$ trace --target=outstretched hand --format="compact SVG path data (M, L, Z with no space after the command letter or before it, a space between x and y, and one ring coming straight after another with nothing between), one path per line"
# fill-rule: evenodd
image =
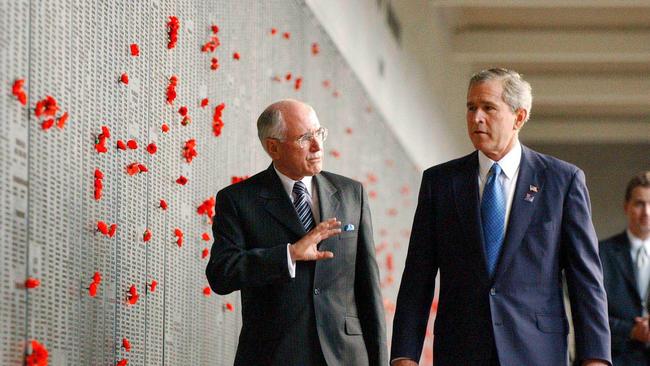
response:
M293 261L310 261L334 258L334 254L329 251L319 251L317 245L322 241L341 232L341 222L334 218L330 218L318 224L315 228L308 232L305 236L295 243L289 246L290 255Z

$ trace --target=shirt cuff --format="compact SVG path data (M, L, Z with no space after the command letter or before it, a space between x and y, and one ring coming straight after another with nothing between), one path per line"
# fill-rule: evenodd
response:
M289 247L292 244L287 244L287 262L289 273L291 278L295 278L296 264L291 258Z

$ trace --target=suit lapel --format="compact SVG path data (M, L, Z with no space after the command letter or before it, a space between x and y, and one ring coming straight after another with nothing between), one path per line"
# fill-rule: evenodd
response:
M625 231L618 239L615 248L616 253L615 258L616 265L622 274L625 281L630 288L637 296L639 301L641 301L641 297L639 293L636 277L634 273L634 265L630 253L630 244Z
M468 257L476 259L476 263L471 267L476 269L476 273L478 277L482 282L487 283L488 277L481 224L480 219L478 184L478 152L475 152L467 158L462 167L452 179L455 203L458 214L463 227L468 229L464 232L468 235L467 242L473 247L469 249L475 254Z
M320 174L315 176L314 176L320 209L319 209L321 221L334 217L340 220L343 218L339 215L338 215L341 202L340 197L340 192L324 175ZM315 261L315 283L317 278L329 278L328 273L334 270L327 259L324 261ZM321 251L332 251L337 241L337 236L335 236L322 241L317 248Z
M530 150L522 145L522 154L520 163L518 176L507 226L506 234L503 246L501 257L497 265L495 276L495 281L506 271L511 261L517 252L523 241L524 236L540 198L539 196L544 194L545 173L546 167L544 163ZM533 195L532 202L526 199L529 194ZM537 187L537 192L531 191L531 187Z
M263 185L259 194L263 202L264 208L281 224L300 237L304 236L306 233L289 198L286 193L279 178L272 165L267 169Z

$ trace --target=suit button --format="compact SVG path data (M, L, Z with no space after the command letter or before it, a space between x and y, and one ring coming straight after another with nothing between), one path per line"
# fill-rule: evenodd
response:
M490 294L491 296L495 296L497 291L496 290L495 288L491 288L490 290Z
M320 294L320 290L319 288L315 288L314 291L314 295L318 295Z

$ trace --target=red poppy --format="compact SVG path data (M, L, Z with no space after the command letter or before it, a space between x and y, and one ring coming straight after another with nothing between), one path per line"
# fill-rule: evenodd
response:
M150 229L146 229L143 235L143 241L146 242L150 241L150 240L152 236L152 231Z
M181 185L185 185L188 181L189 180L185 177L181 175L176 181L176 183L180 184Z
M92 282L88 289L90 298L91 297L96 297L99 284L98 282Z
M163 199L161 199L160 202L160 206L163 210L167 210L168 206L167 202Z
M287 73L285 76L285 80L289 81L290 79L291 81L292 75L291 73Z
M386 257L386 267L389 272L392 272L394 268L393 254L389 253Z
M218 137L221 133L221 131L224 125L222 118L223 111L225 108L225 103L221 103L215 107L215 109L213 117L213 134Z
M219 67L218 58L215 57L211 59L211 64L210 66L211 70L217 70Z
M203 98L200 103L200 105L202 108L206 107L209 103L209 99L207 98Z
M127 84L127 86L129 82L129 78L127 74L125 73L123 73L120 78L120 82L124 83L122 84Z
M47 119L42 122L42 126L41 126L43 130L47 130L53 126L55 121L52 117L51 119Z
M108 231L109 229L107 224L103 221L98 221L97 224L97 230L101 233L105 235L108 235Z
M329 154L335 158L339 158L340 156L340 152L337 150L333 149L329 152L331 153Z
M202 240L206 241L210 241L211 240L210 236L207 232L203 232L205 233L202 233Z
M139 172L148 172L148 168L144 164L138 163L138 165L137 165L139 170L141 171Z
M181 123L183 126L187 126L190 122L191 124L191 120L190 116L184 116L182 120L181 119Z
M16 79L12 87L12 93L22 105L26 105L27 103L27 96L23 88L25 81L24 79Z
M195 139L191 139L187 141L186 141L185 145L183 149L183 153L182 153L188 163L191 163L194 157L196 157L198 154L195 149L196 144L196 140Z
M202 256L201 258L203 259L209 256L210 252L208 248L204 248L202 251Z
M138 148L137 140L131 139L127 141L127 147L130 149L134 150Z
M219 32L219 27L216 25L212 25L211 28L212 32L216 34L217 33Z
M167 88L167 103L169 104L173 104L174 100L175 100L177 95L176 92L176 86L178 81L178 77L174 75L170 76L170 81Z
M154 293L158 284L159 283L155 280L152 280L150 284L149 283L150 291L150 292Z
M236 60L240 60L240 54L238 52L234 52L233 54L233 58Z
M133 305L136 304L139 298L135 285L131 285L131 286L127 295L127 299L129 303L129 304Z
M168 31L168 35L169 39L167 47L170 49L174 48L177 42L178 38L178 30L180 27L180 23L177 17L175 16L170 16L169 18L169 22L167 23Z
M164 122L161 126L161 130L163 133L167 133L169 130L169 126L165 123Z
M275 28L271 28L270 32L271 34L272 35L278 34L277 33L277 29Z
M68 119L68 112L64 112L64 114L59 117L57 121L57 128L62 129L63 129Z
M40 280L36 279L32 277L30 277L26 279L25 283L25 287L29 289L32 289L38 287L40 284Z
M157 145L153 142L148 145L147 145L146 149L149 153L153 155L154 154L157 152Z
M117 362L116 366L127 366L128 362L128 360L126 359L122 359Z
M302 82L303 81L302 77L299 77L295 79L294 89L297 90L299 90L301 88Z
M313 44L312 42L311 49L312 55L316 55L319 54L320 50L319 44L315 42Z
M288 40L289 38L290 40L290 36L291 36L289 32L284 32L283 34L283 38Z
M109 237L113 237L115 235L117 227L117 224L113 223L110 227L108 231L108 235Z
M182 116L186 116L188 112L188 108L185 106L181 106L178 111L178 113Z
M131 177L132 176L140 172L141 171L138 163L131 163L126 167L127 175L128 173Z
M122 140L118 140L117 143L117 148L121 150L126 150L127 148L126 144Z
M231 312L234 311L234 306L230 303L226 303L225 306L227 310Z
M95 272L93 276L93 283L97 283L98 284L100 283L102 278L101 279L101 274L99 272Z
M128 352L130 352L131 348L131 346L130 342L127 338L123 338L122 343L122 347Z
M37 341L35 340L31 340L31 344L32 352L31 354L27 355L25 361L27 366L47 366L48 362L49 353L46 347Z
M249 176L232 176L231 179L231 184L234 184L240 182L249 178Z
M207 287L204 287L203 292L204 296L209 297L211 294L211 290L209 286L205 286Z
M136 43L130 45L130 52L132 56L139 56L139 48L138 44L134 44Z
M99 189L99 190L103 189L103 186L102 179L97 179L97 177L94 181L94 185L95 189Z
M214 197L210 197L210 198L204 201L197 209L197 213L200 215L206 215L208 218L210 222L212 222L212 218L214 215L215 199Z

